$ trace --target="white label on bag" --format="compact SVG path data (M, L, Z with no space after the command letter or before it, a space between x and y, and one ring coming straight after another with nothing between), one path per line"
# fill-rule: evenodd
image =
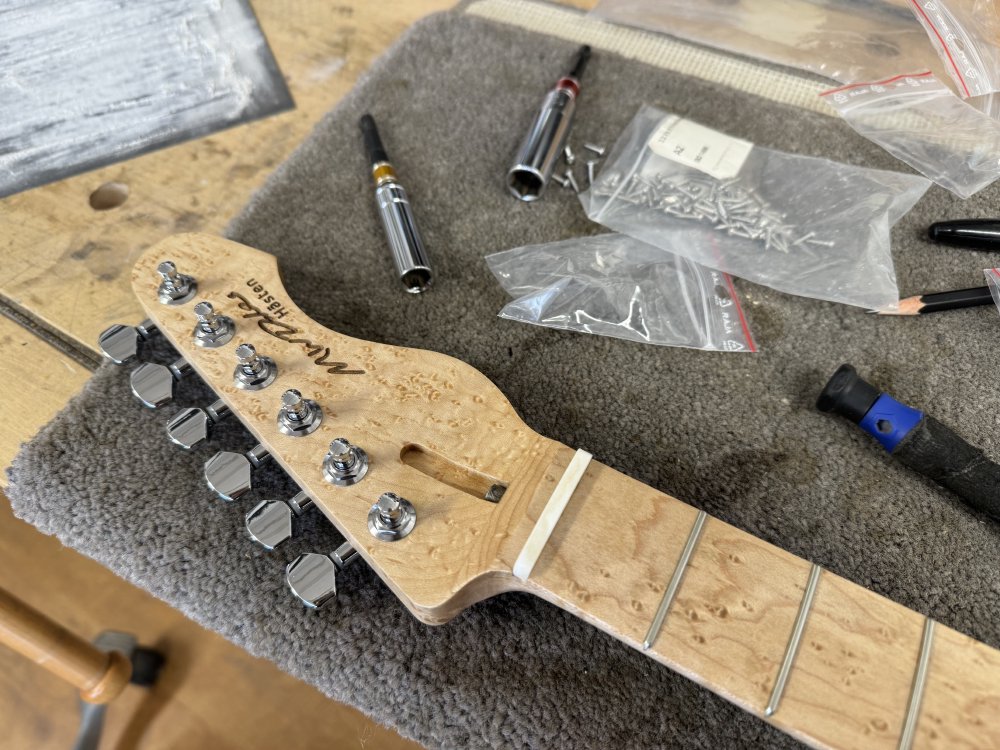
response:
M658 155L699 170L717 179L729 179L738 174L753 147L752 143L722 133L676 115L670 115L655 130L649 140L649 147Z

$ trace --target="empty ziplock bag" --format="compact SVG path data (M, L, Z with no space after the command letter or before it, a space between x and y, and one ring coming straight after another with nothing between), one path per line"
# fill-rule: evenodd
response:
M644 343L724 351L757 351L729 276L621 234L606 234L532 246L521 247L487 256L488 266L507 292L516 299L500 310L499 317L546 327L597 334Z
M1000 17L993 0L909 0L910 9L922 25L950 75L955 82L959 95L965 98L979 96L1000 90Z
M851 84L821 94L857 132L876 143L935 182L963 198L967 198L1000 178L1000 122L985 114L961 99L929 72L897 76L880 82Z
M931 183L923 177L841 164L825 159L795 155L760 147L645 104L624 131L590 189L579 197L591 220L704 265L792 294L877 309L899 302L890 246L890 229L924 193Z
M848 2L841 0L700 0L601 0L590 13L611 22L645 28L733 53L815 73L842 83L885 77L906 70L942 67L920 26L904 4L871 0Z

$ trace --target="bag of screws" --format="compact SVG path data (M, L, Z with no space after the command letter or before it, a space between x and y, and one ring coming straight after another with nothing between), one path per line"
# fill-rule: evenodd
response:
M522 247L487 256L488 265L506 291L516 299L500 310L499 317L542 326L615 337L638 342L710 350L755 352L756 348L729 276L621 234L605 234L539 245Z
M824 159L790 154L754 145L645 104L623 132L592 187L579 197L589 217L609 228L704 265L787 293L876 309L897 303L898 293L890 248L890 229L924 194L931 182L919 176L852 166Z

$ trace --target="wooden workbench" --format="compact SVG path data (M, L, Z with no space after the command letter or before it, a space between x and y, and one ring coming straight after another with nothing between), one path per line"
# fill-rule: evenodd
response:
M42 327L55 347L10 318L0 317L0 346L8 375L0 396L0 466L8 466L22 442L30 438L79 390L98 361L96 338L109 323L136 323L143 317L128 285L130 267L144 248L173 233L187 231L221 232L271 172L298 145L321 116L349 91L360 74L413 22L430 13L451 7L453 0L414 0L387 2L298 0L290 3L256 2L254 8L295 100L296 109L0 200L0 305ZM108 182L127 186L128 198L118 207L98 211L91 207L90 194Z
M451 6L453 0L412 0L393 2L299 0L253 4L296 102L294 110L0 200L0 308L0 346L7 378L0 392L0 468L8 466L20 446L56 414L83 385L98 361L96 336L111 322L136 323L143 317L129 287L131 265L143 249L172 233L193 230L219 233L253 193L380 54L416 19ZM415 747L345 706L325 700L318 692L195 625L165 605L12 518L5 498L0 497L0 587L10 590L88 638L105 628L123 628L165 648L172 659L159 690L146 698L140 688L132 688L111 708L106 736L115 747L132 747L142 737L142 747L208 746L226 748L275 745L398 748ZM0 747L69 746L77 719L73 691L21 657L0 649L0 702L6 735ZM106 182L127 185L128 199L116 208L93 210L90 195Z

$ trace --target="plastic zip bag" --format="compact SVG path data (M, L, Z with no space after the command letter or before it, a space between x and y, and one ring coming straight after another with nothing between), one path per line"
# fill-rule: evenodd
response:
M516 299L502 308L499 317L553 328L603 335L644 343L711 350L756 352L755 346L730 278L726 274L707 268L682 257L619 234L607 234L533 246L522 247L487 256L487 265L507 292Z
M849 166L824 159L794 155L759 147L646 105L642 107L614 146L593 186L580 196L589 218L615 230L710 267L792 294L876 309L897 303L898 293L890 249L890 229L926 191L931 182L920 176Z
M1000 311L1000 269L994 268L984 270L984 274L986 278L987 284L994 302Z
M819 74L842 83L887 77L903 71L930 69L943 74L944 68L927 41L926 35L905 5L875 0L858 0L848 3L838 0L699 0L602 0L591 13L608 21L636 26L746 56Z
M855 84L824 92L823 96L857 132L876 143L935 182L966 199L1000 177L1000 123L964 102L929 72L899 76L881 82Z
M958 88L958 93L964 98L980 96L1000 90L1000 19L993 0L909 0L912 12L923 27Z

